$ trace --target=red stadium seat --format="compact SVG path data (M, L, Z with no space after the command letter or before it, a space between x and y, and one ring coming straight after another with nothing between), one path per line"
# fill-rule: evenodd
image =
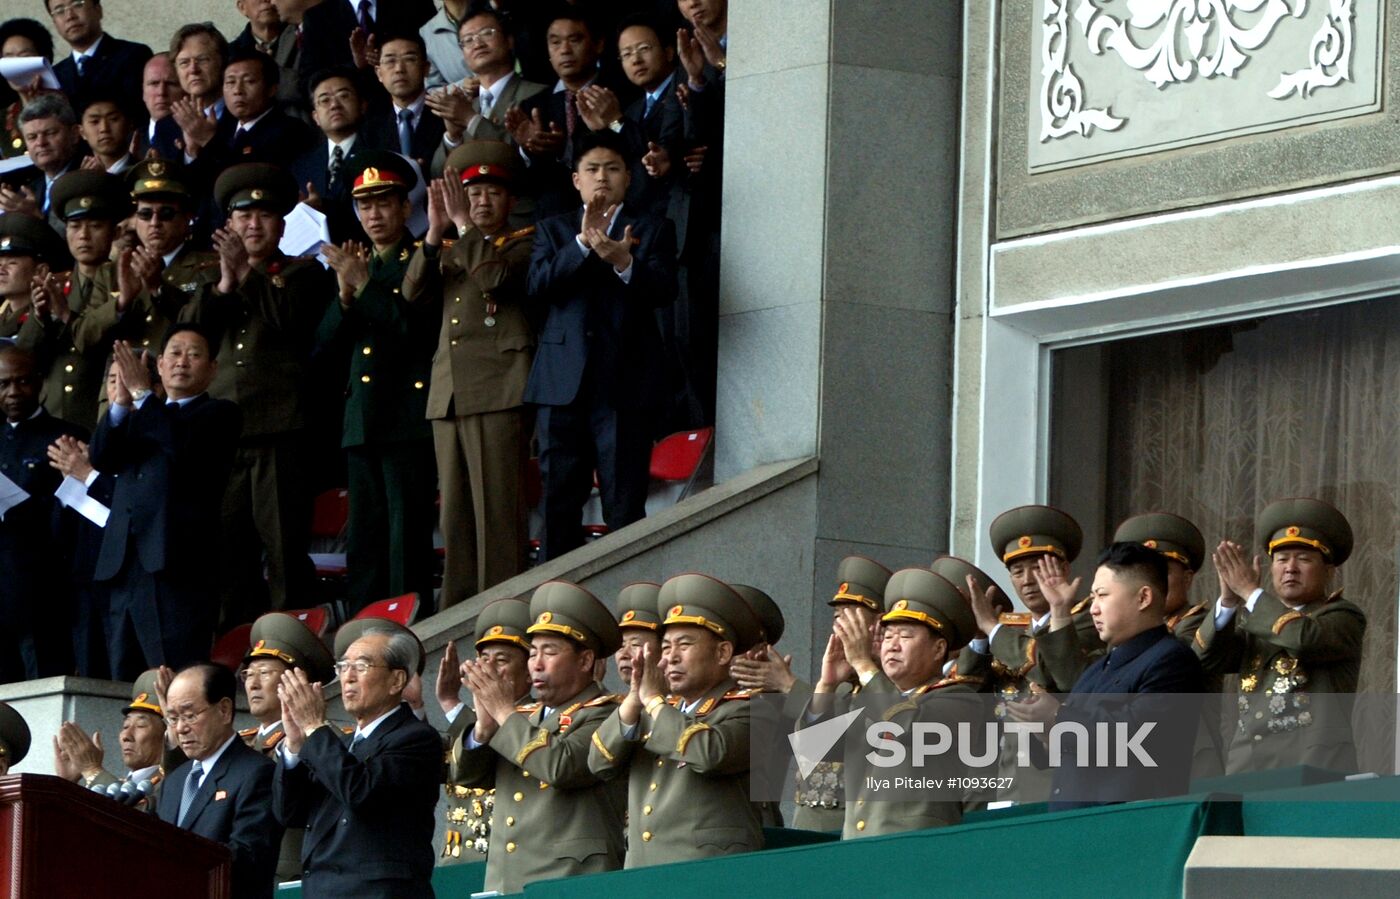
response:
M314 499L311 536L329 539L338 539L344 536L348 520L348 488L334 488L319 495Z
M695 430L679 432L664 438L653 447L650 466L650 475L652 479L665 482L683 482L684 486L678 499L684 498L692 488L702 464L711 448L714 434L713 428L708 427Z
M324 637L329 626L331 617L329 606L324 605L304 610L287 610L283 613L299 619L310 630L319 637Z
M216 640L210 656L211 661L236 672L250 648L251 623L245 623L237 626L220 637Z
M355 615L353 619L378 618L388 619L406 627L412 624L416 617L421 602L417 593L409 593L403 595L380 601L368 605Z

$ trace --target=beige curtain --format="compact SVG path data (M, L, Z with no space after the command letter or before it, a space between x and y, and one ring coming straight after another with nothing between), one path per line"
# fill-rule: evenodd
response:
M1400 302L1384 298L1246 322L1108 344L1105 371L1108 395L1107 529L1133 513L1155 510L1173 511L1197 523L1210 546L1225 537L1259 546L1253 527L1255 514L1274 498L1309 495L1335 504L1351 521L1357 546L1333 585L1365 610L1368 619L1361 678L1362 691L1395 693L1397 586L1397 556L1400 540ZM1192 603L1214 600L1219 585L1208 560L1192 588ZM1363 755L1378 763L1389 749L1365 738L1370 747Z

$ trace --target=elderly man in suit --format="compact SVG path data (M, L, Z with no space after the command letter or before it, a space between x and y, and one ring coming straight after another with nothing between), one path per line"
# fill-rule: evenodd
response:
M237 7L249 22L242 32L230 42L231 51L255 51L267 54L275 61L279 71L277 102L283 110L304 119L309 108L302 94L300 84L296 74L297 61L300 53L299 29L282 19L273 0L237 0Z
M510 229L518 175L514 152L504 142L473 141L453 152L446 179L434 182L429 192L429 228L424 243L417 249L404 278L403 297L411 303L440 303L442 322L429 385L427 415L432 421L442 503L440 522L446 549L441 608L455 604L519 573L525 568L526 514L524 486L531 422L522 400L534 346L525 288L535 228ZM443 234L452 225L460 236L450 248L443 247Z
M117 475L111 510L93 578L110 584L109 651L115 678L129 679L142 670L160 665L183 666L208 657L218 605L209 588L205 564L209 545L217 545L221 505L241 429L241 416L236 404L206 394L216 372L215 346L201 326L185 323L171 327L156 365L167 395L164 403L154 398L148 368L125 342L117 342L113 352L119 375L108 387L110 409L101 419L90 450L94 467Z
M356 722L353 737L346 743L341 732L326 722L326 703L319 685L312 684L299 668L284 673L279 690L286 736L280 744L273 786L274 812L285 827L304 827L302 890L309 899L340 896L392 899L432 898L434 812L442 777L443 747L438 731L417 719L402 697L419 664L420 646L410 633L368 625L346 649L338 665L343 706Z
M44 0L55 29L73 50L71 55L55 64L54 71L64 92L75 100L88 89L99 85L132 99L139 95L144 64L152 55L148 46L107 35L102 28L103 8L100 0Z
M654 315L655 308L672 303L676 288L675 231L670 221L636 214L622 205L629 182L627 158L621 137L607 131L585 137L578 148L573 183L584 207L539 222L529 275L529 292L548 310L524 399L539 406L537 429L545 497L544 558L553 559L582 543L581 515L597 471L605 522L612 531L644 517L654 421L669 397L670 370Z
M170 773L156 806L158 818L226 846L232 855L231 891L237 897L272 897L274 890L274 875L282 830L272 813L271 791L274 763L241 741L234 727L236 682L232 672L218 664L200 663L187 667L174 677L167 691L165 712L179 747L190 760Z
M75 111L65 98L57 94L45 93L31 101L21 110L18 121L28 154L39 173L28 184L18 187L0 186L0 212L25 214L45 220L59 235L64 233L64 224L52 211L51 192L56 181L66 173L79 167L80 132Z

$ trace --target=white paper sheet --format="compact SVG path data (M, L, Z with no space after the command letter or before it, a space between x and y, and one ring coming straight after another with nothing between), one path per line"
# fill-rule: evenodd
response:
M18 156L2 159L0 159L0 175L28 167L33 165L31 158L26 154Z
M0 57L0 77L19 85L29 85L37 74L41 79L41 87L51 90L60 90L61 86L49 62L41 57Z
M87 494L87 489L84 483L71 476L66 476L55 493L55 498L64 506L70 508L99 527L105 527L110 514L110 509Z
M321 244L329 241L330 237L325 215L304 203L299 203L284 219L284 232L278 247L285 255L294 257L309 256L319 256Z
M28 499L30 495L5 475L0 474L0 520L4 519L6 514L13 508Z

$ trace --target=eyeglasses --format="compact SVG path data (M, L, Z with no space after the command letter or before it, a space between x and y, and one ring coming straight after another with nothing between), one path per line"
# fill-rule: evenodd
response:
M50 7L49 11L52 18L57 19L63 17L68 11L80 11L88 6L87 0L72 0L72 2L66 4L62 4Z
M499 32L499 28L491 27L475 32L470 32L460 35L459 47L466 48L470 46L479 44L484 45L492 41Z
M144 208L136 210L135 215L139 220L148 222L154 219L164 223L167 223L175 220L181 211L173 207L164 206L156 208Z
M656 48L650 44L643 43L643 44L634 45L619 52L619 58L623 61L627 61L635 57L646 55L650 55Z
M357 660L343 660L336 663L335 668L337 674L342 676L352 670L358 675L362 676L366 675L371 668L382 667L389 667L384 664L371 662L361 659Z
M202 716L214 706L207 706L197 712L171 713L166 715L167 719L171 726L183 725L188 726L193 726L198 720Z
M281 675L281 671L275 668L263 667L245 669L242 675L242 679L246 682L254 680L275 680L279 679Z

